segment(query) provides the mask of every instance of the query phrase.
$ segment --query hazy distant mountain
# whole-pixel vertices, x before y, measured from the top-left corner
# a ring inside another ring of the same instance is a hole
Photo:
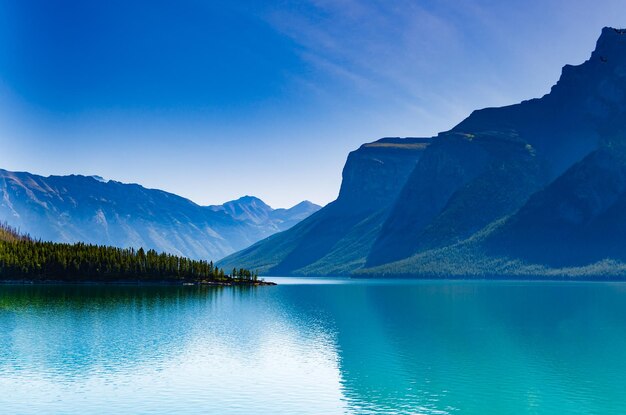
[[[184,198],[160,190],[148,189],[136,184],[126,184],[114,181],[107,181],[97,176],[54,176],[44,177],[26,173],[19,173],[0,170],[0,221],[4,221],[40,239],[62,242],[75,242],[80,241],[124,247],[145,247],[195,258],[218,259],[277,232],[286,230],[321,207],[309,202],[303,202],[290,209],[273,209],[257,198],[247,196],[220,206],[202,207]]]
[[[304,201],[288,209],[282,208],[274,209],[264,203],[261,199],[251,196],[245,196],[235,200],[227,202],[222,205],[214,205],[209,207],[214,211],[227,213],[230,216],[239,221],[249,222],[263,227],[267,227],[274,232],[282,231],[291,227],[320,209],[321,207],[309,201]]]
[[[224,266],[235,263],[262,269],[265,273],[310,274],[356,273],[366,275],[400,274],[422,276],[516,275],[569,276],[599,274],[626,275],[626,196],[626,31],[605,27],[590,60],[578,66],[565,66],[559,81],[546,96],[509,106],[476,111],[453,129],[430,139],[421,139],[424,148],[402,163],[405,170],[398,174],[398,167],[375,154],[359,175],[352,175],[355,155],[364,156],[367,150],[365,146],[350,155],[344,171],[342,193],[353,195],[348,199],[339,199],[288,231],[275,235],[223,260]],[[328,220],[339,203],[344,214],[339,221]],[[398,150],[413,143],[414,139],[392,141]],[[383,189],[388,184],[390,189],[381,196],[369,189]],[[371,207],[372,215],[358,213]],[[370,145],[385,146],[385,139]]]

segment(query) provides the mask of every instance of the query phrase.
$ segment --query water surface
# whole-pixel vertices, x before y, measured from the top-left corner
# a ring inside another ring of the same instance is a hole
[[[276,278],[280,285],[273,287],[239,288],[72,286],[0,286],[0,413],[15,414],[180,414],[379,414],[551,414],[626,413],[626,283],[568,283],[397,281]]]

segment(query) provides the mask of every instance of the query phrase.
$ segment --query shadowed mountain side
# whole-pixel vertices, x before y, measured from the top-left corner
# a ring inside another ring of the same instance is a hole
[[[571,167],[561,176],[542,190],[536,193],[515,213],[489,224],[465,240],[436,249],[426,249],[406,259],[358,271],[363,276],[402,275],[441,278],[470,278],[493,277],[497,278],[610,279],[623,279],[626,275],[626,251],[624,247],[626,236],[626,151],[622,133],[603,140],[602,147]]]
[[[558,83],[544,97],[501,108],[492,108],[476,111],[448,133],[440,134],[433,146],[426,152],[405,186],[368,258],[367,265],[374,266],[405,258],[433,244],[421,231],[428,225],[434,230],[435,223],[430,222],[438,215],[453,216],[444,212],[453,195],[459,205],[459,191],[468,184],[480,192],[481,184],[470,185],[473,180],[478,180],[489,186],[497,185],[485,182],[482,173],[500,164],[503,158],[511,159],[522,152],[506,154],[498,141],[514,139],[527,146],[542,171],[536,178],[529,180],[527,168],[513,169],[506,173],[512,177],[507,179],[512,186],[501,188],[487,199],[484,192],[481,205],[469,201],[465,203],[471,210],[460,215],[472,215],[480,219],[474,226],[462,227],[462,230],[476,230],[489,221],[513,212],[522,205],[530,194],[561,174],[570,166],[596,148],[601,134],[607,123],[617,119],[616,114],[626,117],[626,38],[622,31],[605,28],[589,60],[578,66],[565,65]],[[485,215],[504,193],[515,191],[515,181],[524,184],[526,197],[511,198],[508,203],[492,215]],[[467,232],[459,232],[455,238],[460,239],[469,236]],[[466,196],[475,202],[477,198],[472,194]],[[537,168],[529,165],[531,175]],[[443,229],[431,234],[447,231]]]
[[[343,182],[338,199],[288,231],[275,235],[221,261],[221,266],[226,267],[244,262],[249,263],[261,272],[281,274],[304,273],[300,269],[306,267],[308,271],[323,274],[333,271],[347,272],[362,266],[376,234],[370,230],[380,227],[390,204],[395,198],[420,156],[430,143],[430,139],[416,138],[387,138],[361,146],[358,150],[350,153],[343,171]]]
[[[623,245],[626,240],[626,150],[615,146],[595,151],[571,168],[544,190],[536,194],[514,215],[486,241],[486,245],[494,255],[506,254],[518,257],[528,262],[555,266],[582,265],[599,261],[608,258],[626,260],[626,250]]]
[[[546,182],[546,170],[542,161],[537,158],[535,150],[512,132],[491,132],[476,135],[453,133],[441,134],[424,154],[398,198],[372,249],[367,261],[368,267],[404,258],[422,249],[455,242],[467,237],[492,221],[515,210],[534,191]]]
[[[580,280],[623,280],[626,276],[626,262],[613,259],[605,259],[578,266],[553,266],[527,262],[518,258],[507,256],[499,256],[485,246],[485,240],[503,224],[501,220],[493,223],[464,241],[451,245],[424,251],[404,259],[374,267],[358,269],[351,274],[355,276],[368,278],[377,277],[397,277],[445,279],[455,278],[462,279],[520,279],[561,280],[565,279]]]
[[[422,154],[433,141],[429,138],[384,138],[377,141],[363,145],[357,150],[350,153],[342,173],[342,183],[337,201],[342,208],[348,211],[375,210],[388,206],[393,200],[404,185],[408,176],[414,168]]]

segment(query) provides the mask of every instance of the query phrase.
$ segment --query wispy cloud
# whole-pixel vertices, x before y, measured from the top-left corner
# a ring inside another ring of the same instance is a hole
[[[390,87],[413,98],[423,92],[416,74],[434,72],[432,61],[439,55],[460,50],[462,44],[458,29],[448,22],[410,1],[383,2],[354,0],[329,1],[325,0],[313,0],[303,7],[284,8],[271,14],[269,18],[275,28],[289,37],[300,46],[302,58],[324,71],[353,83],[365,93],[372,87],[375,93],[377,84],[387,91]]]
[[[319,72],[345,83],[352,92],[372,98],[384,99],[402,106],[409,111],[417,111],[424,113],[445,111],[468,111],[453,99],[444,99],[446,90],[457,83],[471,85],[469,77],[464,75],[463,67],[471,58],[465,47],[464,29],[446,14],[427,9],[415,1],[401,0],[392,2],[355,0],[311,0],[305,3],[291,4],[268,14],[268,20],[275,29],[287,36],[297,45],[300,56]],[[456,9],[460,19],[467,18],[466,13],[481,14],[480,8],[462,10]]]
[[[361,95],[365,100],[385,101],[391,107],[424,120],[434,120],[433,128],[448,128],[443,124],[459,120],[473,108],[492,105],[502,105],[545,93],[556,79],[561,66],[567,63],[578,63],[582,40],[589,41],[586,48],[592,47],[592,40],[597,35],[608,13],[619,9],[626,10],[626,4],[610,0],[600,6],[573,5],[563,0],[542,1],[534,0],[501,3],[488,0],[465,2],[443,0],[435,2],[411,0],[322,0],[294,1],[288,0],[268,13],[266,19],[276,31],[292,40],[301,59],[311,66],[313,74],[306,74],[306,82],[313,86],[318,79],[317,91],[336,90],[337,85],[327,81],[329,77],[342,84],[346,96]],[[581,16],[581,9],[589,10],[585,16]]]

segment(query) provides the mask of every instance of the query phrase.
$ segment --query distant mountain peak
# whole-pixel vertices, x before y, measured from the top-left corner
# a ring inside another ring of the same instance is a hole
[[[308,200],[305,200],[293,206],[291,209],[299,207],[319,206],[318,207],[320,206]]]
[[[255,201],[264,203],[261,199],[255,196],[247,195],[243,195],[245,196],[242,196],[237,199],[233,200],[234,201],[242,202],[247,201]]]
[[[219,206],[210,206],[214,210],[223,211],[229,215],[239,220],[246,221],[257,224],[261,223],[270,222],[274,223],[277,229],[283,230],[287,229],[308,216],[320,209],[321,207],[308,201],[303,201],[292,207],[287,209],[282,208],[274,209],[259,198],[258,197],[246,195],[238,199],[227,202]]]
[[[225,202],[222,206],[230,205],[237,206],[248,206],[252,207],[255,206],[263,209],[267,209],[272,210],[272,208],[268,205],[261,199],[254,196],[246,195],[236,199]]]

